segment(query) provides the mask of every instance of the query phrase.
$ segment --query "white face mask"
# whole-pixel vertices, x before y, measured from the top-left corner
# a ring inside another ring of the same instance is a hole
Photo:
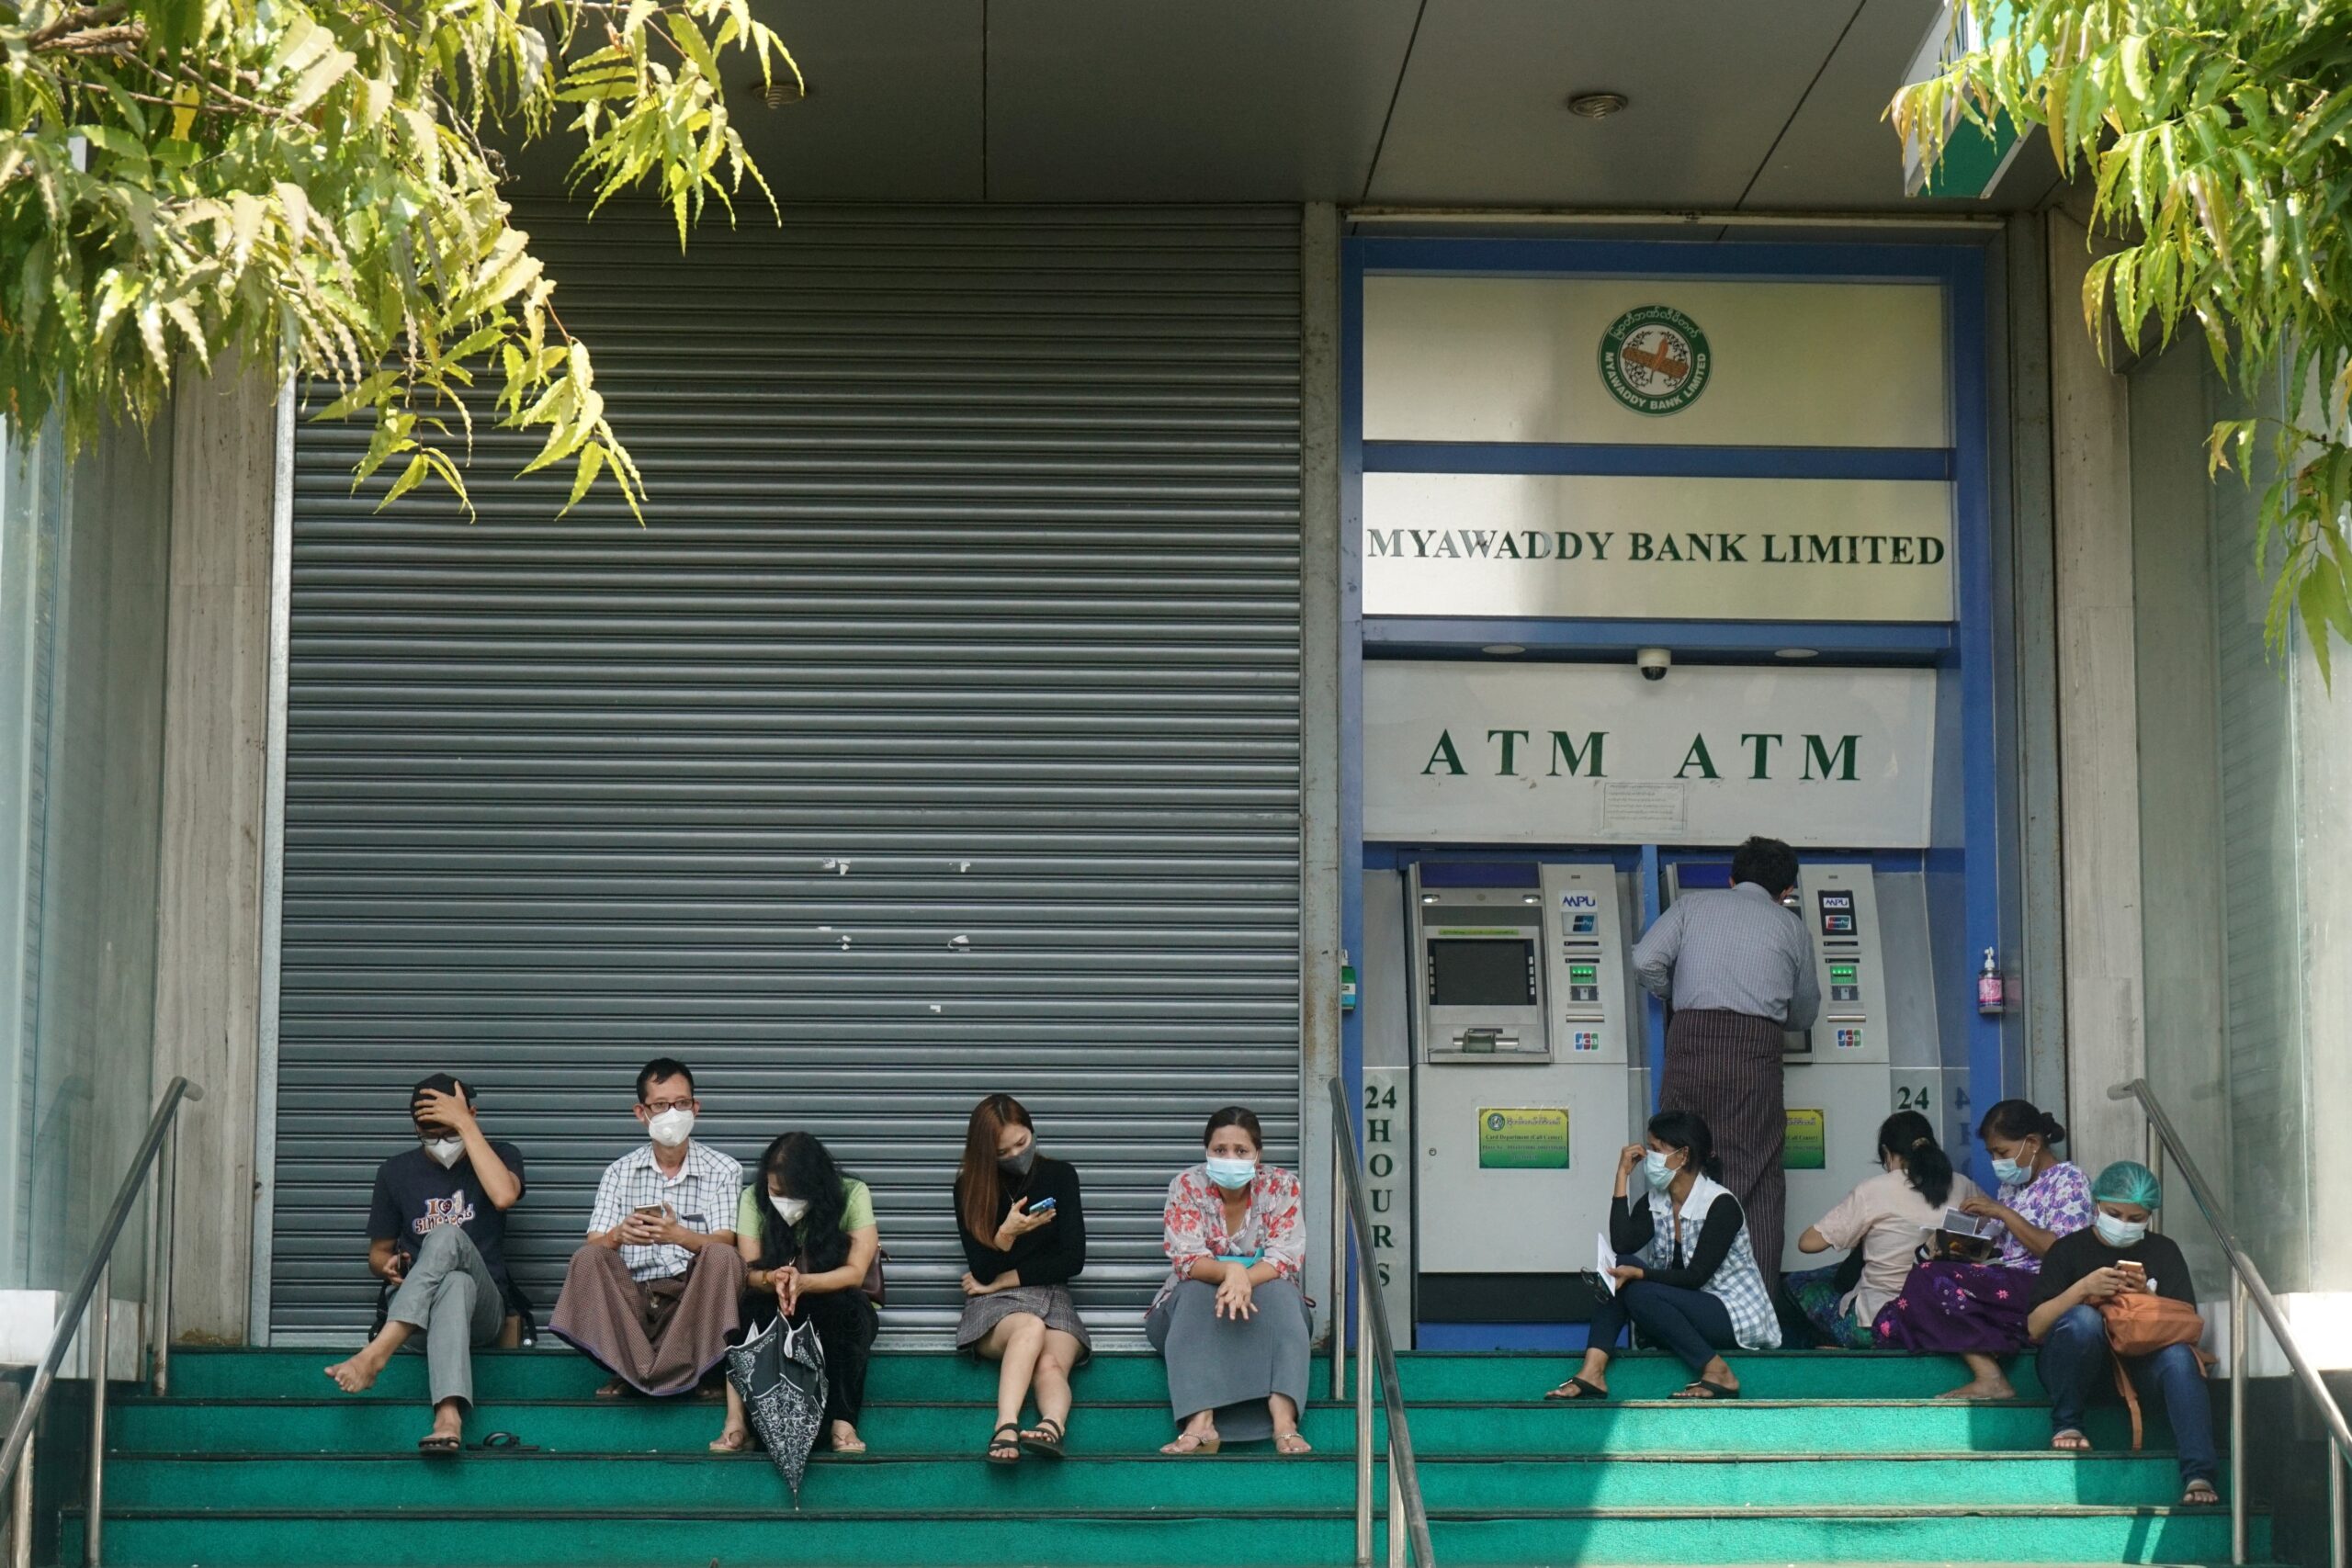
[[[1669,1157],[1667,1154],[1651,1149],[1645,1155],[1644,1172],[1645,1181],[1654,1191],[1664,1192],[1669,1188],[1677,1171],[1668,1164]]]
[[[769,1201],[775,1212],[787,1225],[797,1225],[808,1212],[809,1205],[808,1200],[784,1197],[770,1192]]]
[[[647,1123],[652,1141],[665,1147],[677,1147],[686,1142],[695,1124],[695,1116],[691,1109],[677,1107],[650,1117]]]
[[[2145,1237],[2149,1229],[2148,1222],[2127,1222],[2101,1211],[2096,1215],[2095,1227],[2100,1239],[2110,1247],[2120,1248],[2135,1245]]]
[[[445,1169],[453,1168],[463,1156],[465,1146],[462,1140],[454,1136],[423,1142],[422,1146],[425,1153]]]

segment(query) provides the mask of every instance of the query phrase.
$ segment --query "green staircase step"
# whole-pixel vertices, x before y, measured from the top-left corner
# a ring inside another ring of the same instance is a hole
[[[1958,1359],[1876,1353],[1770,1352],[1736,1355],[1731,1359],[1749,1398],[1897,1399],[1932,1397],[1968,1380]],[[190,1348],[175,1352],[170,1371],[175,1395],[217,1398],[305,1396],[328,1387],[322,1370],[345,1353],[322,1349],[213,1350]],[[1516,1401],[1538,1398],[1576,1369],[1573,1357],[1414,1353],[1399,1363],[1407,1395],[1410,1400]],[[600,1368],[566,1348],[485,1352],[475,1357],[480,1397],[492,1401],[588,1397],[606,1377]],[[987,1400],[992,1398],[997,1370],[948,1353],[888,1353],[875,1359],[869,1374],[868,1397],[876,1400]],[[1076,1379],[1081,1398],[1099,1401],[1162,1398],[1166,1392],[1165,1371],[1157,1355],[1121,1353],[1098,1356]],[[1645,1351],[1620,1357],[1611,1367],[1612,1392],[1622,1398],[1662,1398],[1689,1381],[1687,1370],[1670,1357]],[[368,1396],[414,1403],[425,1394],[422,1357],[405,1353],[395,1360]],[[2030,1358],[2018,1358],[2010,1373],[2022,1397],[2039,1396]],[[1329,1393],[1328,1356],[1315,1362],[1313,1387],[1318,1396]]]
[[[989,1511],[921,1515],[807,1512],[719,1517],[672,1508],[453,1517],[425,1496],[415,1508],[310,1514],[292,1511],[108,1509],[107,1559],[116,1564],[251,1568],[367,1562],[380,1568],[492,1562],[514,1568],[613,1568],[639,1562],[808,1562],[840,1568],[1084,1563],[1099,1568],[1182,1562],[1246,1562],[1260,1568],[1344,1562],[1352,1550],[1349,1511],[1219,1507],[1215,1513]],[[1730,1563],[2221,1562],[2229,1552],[2229,1518],[2222,1511],[2076,1507],[1856,1507],[1838,1509],[1654,1509],[1441,1515],[1432,1521],[1439,1558],[1449,1568],[1541,1568],[1600,1561]],[[79,1521],[69,1521],[64,1553],[79,1560]],[[2267,1522],[2255,1520],[2254,1549],[2267,1551]]]
[[[1409,1413],[1416,1443],[1425,1454],[1501,1455],[1559,1453],[1894,1453],[2024,1450],[2045,1449],[2050,1430],[2047,1406],[2026,1404],[1979,1404],[1938,1401],[1797,1403],[1744,1400],[1703,1404],[1679,1402],[1419,1405]],[[429,1422],[421,1404],[336,1397],[312,1401],[123,1401],[108,1416],[114,1445],[132,1453],[410,1450]],[[716,1401],[592,1401],[483,1404],[468,1423],[471,1437],[509,1429],[548,1451],[700,1453],[723,1419]],[[859,1429],[876,1450],[891,1454],[957,1455],[980,1449],[993,1422],[988,1405],[869,1404]],[[1088,1404],[1082,1398],[1071,1422],[1070,1447],[1081,1453],[1129,1454],[1155,1448],[1173,1434],[1165,1404]],[[1319,1404],[1306,1411],[1303,1429],[1321,1450],[1346,1450],[1352,1445],[1353,1408]],[[2120,1448],[2129,1439],[2120,1409],[2093,1410],[2089,1435],[2100,1448]],[[2152,1448],[2169,1445],[2168,1428],[2152,1414],[2147,1439]]]
[[[2045,1452],[2021,1455],[1773,1456],[1740,1462],[1703,1457],[1436,1459],[1419,1467],[1425,1500],[1431,1510],[1506,1511],[1684,1507],[1841,1507],[1859,1498],[1902,1499],[1906,1506],[1975,1504],[1993,1497],[2008,1506],[2131,1506],[2171,1494],[2177,1470],[2170,1456],[2119,1453],[2084,1459]],[[788,1495],[763,1455],[707,1458],[494,1453],[452,1458],[382,1456],[234,1456],[119,1459],[107,1468],[107,1496],[114,1506],[167,1510],[272,1509],[293,1498],[427,1499],[436,1514],[492,1514],[509,1508],[556,1511],[591,1500],[633,1494],[659,1496],[664,1506],[718,1514],[774,1512]],[[814,1465],[801,1495],[805,1510],[934,1512],[1000,1508],[1146,1511],[1180,1500],[1248,1496],[1251,1509],[1352,1506],[1355,1467],[1348,1457],[1027,1459],[1015,1467],[989,1466],[973,1455],[941,1459],[858,1459]]]

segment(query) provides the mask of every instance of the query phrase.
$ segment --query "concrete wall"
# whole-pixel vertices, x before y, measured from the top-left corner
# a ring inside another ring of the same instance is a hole
[[[156,1082],[183,1074],[204,1088],[206,1099],[184,1111],[176,1222],[175,1333],[184,1339],[243,1341],[246,1335],[252,1249],[268,710],[268,680],[277,398],[272,377],[231,367],[215,376],[186,375],[176,403],[173,457],[175,502],[168,621],[157,976],[154,1003]]]
[[[2071,1153],[2086,1168],[2144,1154],[2144,1128],[2136,1108],[2107,1100],[2108,1087],[2140,1075],[2144,1062],[2140,842],[2137,784],[2140,741],[2136,694],[2128,384],[2107,367],[2075,307],[2092,255],[2085,225],[2068,211],[2049,213],[2052,482],[2055,547],[2059,772],[2063,803],[2064,912]]]

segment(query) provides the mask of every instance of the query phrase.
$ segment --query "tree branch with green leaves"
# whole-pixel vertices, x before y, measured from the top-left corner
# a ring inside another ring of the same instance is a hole
[[[386,504],[430,479],[467,504],[463,471],[473,433],[466,392],[488,378],[500,423],[543,438],[524,471],[570,465],[573,504],[602,479],[640,516],[639,472],[605,417],[588,346],[564,332],[549,279],[500,192],[507,147],[562,135],[578,143],[571,178],[594,207],[626,192],[650,192],[673,213],[681,241],[712,201],[731,216],[746,181],[776,208],[731,118],[725,70],[768,84],[798,66],[745,0],[146,0],[100,6],[0,0],[0,412],[28,430],[56,420],[77,450],[117,417],[148,423],[164,405],[186,359],[208,368],[230,355],[331,385],[339,395],[322,415],[373,422],[355,483],[389,470]]]
[[[1895,97],[1892,118],[1933,163],[1962,122],[1991,130],[1998,117],[2046,130],[2064,172],[2091,171],[2095,229],[2122,244],[2090,265],[2082,303],[2086,322],[2103,347],[2110,310],[2127,341],[2168,345],[2184,328],[2199,333],[2224,380],[2252,402],[2274,376],[2288,389],[2279,416],[2222,421],[2210,434],[2210,471],[2235,468],[2250,481],[2256,459],[2267,455],[2273,473],[2260,500],[2256,550],[2261,569],[2277,576],[2267,626],[2274,651],[2283,651],[2298,621],[2324,676],[2330,671],[2333,638],[2352,644],[2352,246],[2345,222],[2352,197],[2352,0],[1964,0],[1985,43]]]

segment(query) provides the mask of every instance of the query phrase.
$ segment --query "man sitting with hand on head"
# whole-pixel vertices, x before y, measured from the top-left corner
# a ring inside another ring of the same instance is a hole
[[[723,1359],[729,1336],[738,1328],[746,1274],[732,1226],[744,1179],[740,1161],[691,1138],[699,1107],[690,1069],[665,1056],[649,1063],[638,1075],[636,1115],[650,1140],[609,1165],[599,1183],[585,1245],[575,1253],[548,1328],[616,1375],[598,1393],[614,1397],[628,1387],[656,1397],[691,1390]]]
[[[369,1218],[369,1269],[395,1287],[382,1329],[358,1354],[325,1371],[347,1393],[369,1389],[396,1350],[416,1332],[424,1332],[434,1425],[418,1448],[427,1453],[454,1453],[461,1448],[464,1416],[472,1403],[471,1349],[497,1343],[507,1322],[512,1288],[503,1254],[504,1215],[525,1190],[523,1157],[514,1145],[488,1141],[476,1119],[473,1091],[448,1074],[435,1074],[415,1085],[410,1102],[418,1146],[384,1162],[377,1175]]]

